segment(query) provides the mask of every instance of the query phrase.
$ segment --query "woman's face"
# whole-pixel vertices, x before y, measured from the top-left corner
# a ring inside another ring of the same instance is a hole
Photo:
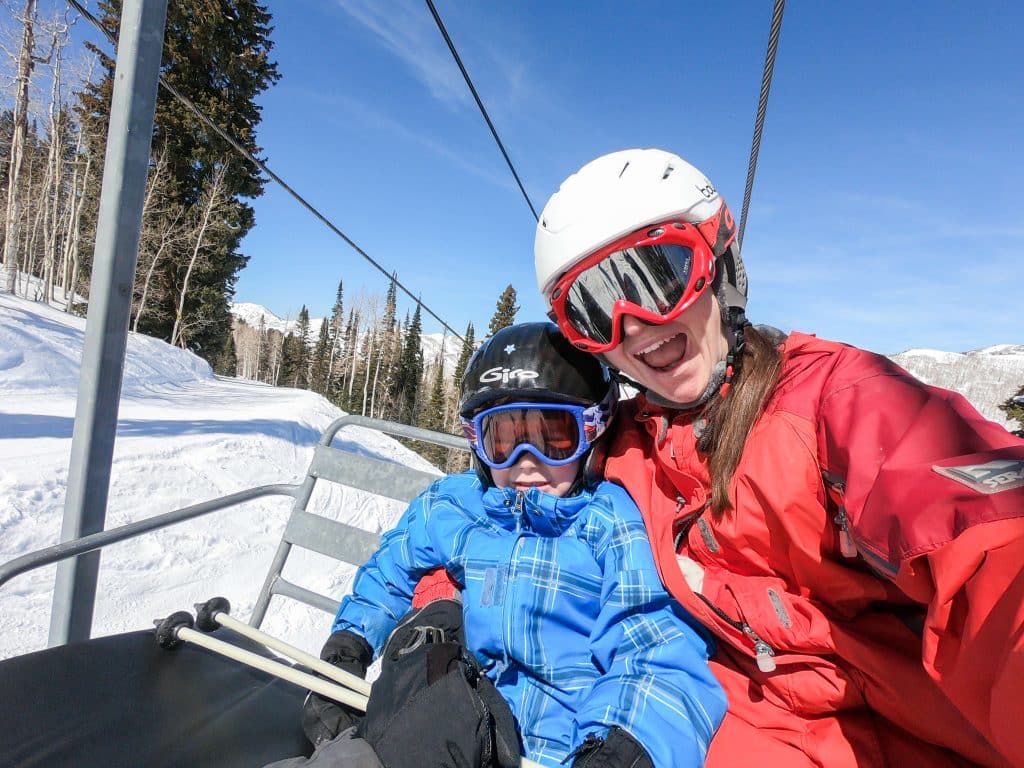
[[[728,352],[728,339],[722,326],[719,305],[712,291],[708,291],[676,320],[663,325],[648,325],[631,316],[625,316],[623,323],[623,340],[620,345],[603,354],[608,364],[665,399],[678,403],[688,403],[697,399],[707,386],[716,363],[725,359]]]

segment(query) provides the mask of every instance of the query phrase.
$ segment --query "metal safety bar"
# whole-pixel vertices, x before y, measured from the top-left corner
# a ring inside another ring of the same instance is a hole
[[[357,426],[394,436],[423,441],[454,450],[469,451],[466,441],[455,436],[388,421],[359,416],[343,416],[332,422],[321,436],[303,481],[297,484],[271,484],[255,487],[34,551],[0,565],[0,587],[20,574],[90,552],[257,498],[276,495],[293,497],[294,501],[290,516],[249,622],[251,626],[260,627],[272,595],[292,598],[331,613],[337,610],[338,601],[286,581],[280,576],[292,546],[300,546],[351,564],[360,565],[375,551],[379,539],[377,535],[308,511],[307,507],[317,482],[327,481],[401,501],[410,501],[436,479],[437,475],[387,460],[330,446],[336,435],[345,426]]]

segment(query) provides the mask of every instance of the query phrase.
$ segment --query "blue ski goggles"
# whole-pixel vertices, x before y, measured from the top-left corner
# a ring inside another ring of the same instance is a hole
[[[493,469],[505,469],[514,465],[526,451],[544,463],[553,466],[563,466],[579,459],[606,429],[611,405],[607,402],[588,407],[561,403],[515,402],[502,404],[481,411],[469,419],[461,418],[463,431],[473,450],[483,463]]]

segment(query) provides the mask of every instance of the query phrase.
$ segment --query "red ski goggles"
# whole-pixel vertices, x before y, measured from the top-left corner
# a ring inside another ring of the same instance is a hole
[[[578,262],[556,282],[551,297],[551,314],[568,340],[577,347],[591,353],[605,353],[622,342],[622,319],[625,314],[649,324],[664,324],[675,320],[698,299],[712,282],[715,272],[715,258],[710,243],[716,242],[720,219],[717,215],[698,225],[681,222],[670,222],[649,226],[616,240]]]

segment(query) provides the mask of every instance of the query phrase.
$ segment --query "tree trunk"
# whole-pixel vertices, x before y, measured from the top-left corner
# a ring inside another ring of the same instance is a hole
[[[381,348],[381,352],[378,356],[376,361],[373,381],[372,394],[370,410],[370,416],[380,416],[376,412],[376,405],[380,370],[384,350],[382,345]]]
[[[65,285],[65,293],[66,299],[65,312],[71,312],[75,301],[79,263],[81,233],[80,229],[81,213],[85,198],[90,175],[92,155],[86,158],[86,164],[83,172],[82,185],[75,202],[73,215],[69,224],[70,241],[66,261],[70,263],[68,280]]]
[[[211,180],[210,186],[200,225],[196,235],[195,242],[183,282],[176,311],[175,320],[171,335],[171,344],[179,346],[183,349],[186,347],[184,339],[184,308],[189,286],[190,279],[203,246],[206,232],[210,224],[211,216],[219,201],[221,188],[224,176],[224,166],[222,165],[215,172]]]
[[[27,118],[29,86],[34,65],[33,55],[34,43],[34,25],[36,20],[37,0],[26,0],[23,22],[23,32],[17,68],[13,122],[8,181],[8,190],[3,257],[3,265],[7,271],[7,290],[14,294],[17,269],[17,256],[18,226],[20,217],[19,200],[19,185],[27,127]]]
[[[42,286],[44,294],[44,301],[48,304],[52,298],[59,232],[63,179],[63,137],[59,123],[62,51],[58,44],[60,29],[56,27],[53,31],[54,51],[49,124],[50,141],[49,164],[47,176],[50,183],[51,198],[43,197],[44,205],[48,203],[44,220],[44,257]]]

